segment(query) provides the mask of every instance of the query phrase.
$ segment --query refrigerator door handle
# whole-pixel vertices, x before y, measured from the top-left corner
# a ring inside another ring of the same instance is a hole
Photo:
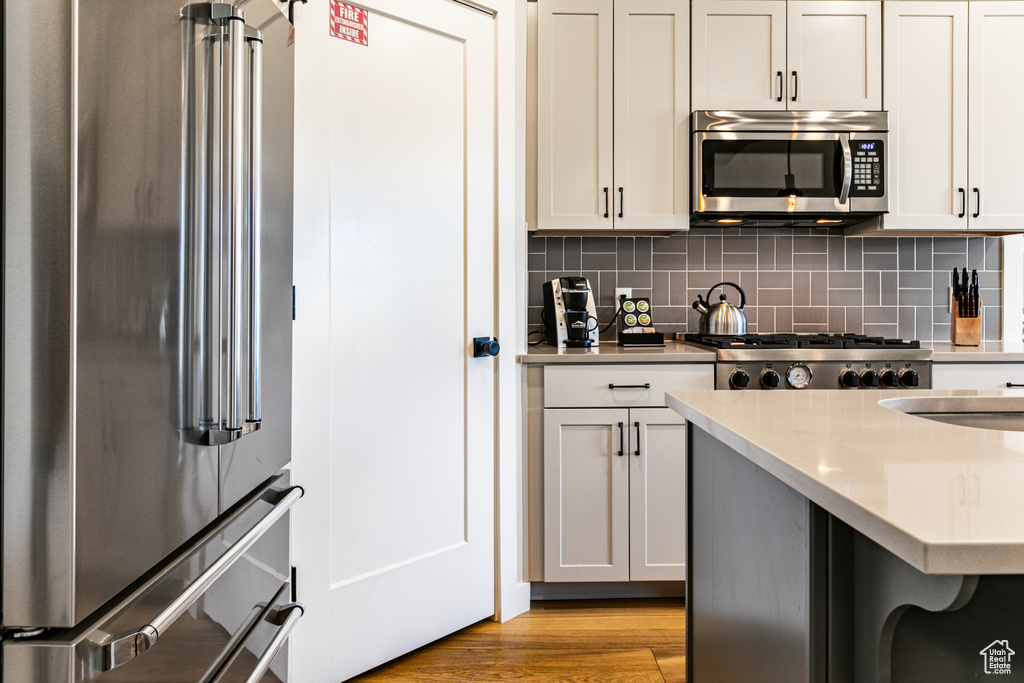
[[[216,580],[222,575],[272,527],[305,493],[301,486],[293,486],[280,497],[273,510],[244,535],[222,555],[181,594],[149,623],[136,629],[112,636],[103,644],[104,658],[103,670],[107,671],[124,665],[156,644],[160,634],[168,628],[197,601]]]
[[[227,37],[226,72],[229,110],[226,117],[229,126],[227,135],[228,171],[227,186],[229,194],[228,221],[229,244],[227,293],[228,299],[225,381],[226,391],[223,422],[226,431],[240,431],[242,426],[241,391],[242,320],[244,287],[243,270],[245,225],[247,216],[245,202],[246,194],[246,109],[244,97],[248,79],[244,77],[246,60],[245,24],[241,17],[232,17],[225,23]]]
[[[249,176],[248,180],[249,276],[248,407],[243,434],[259,429],[261,424],[260,395],[261,368],[260,361],[261,341],[260,337],[262,294],[261,280],[262,274],[262,138],[262,34],[255,29],[247,28],[246,41],[249,47],[250,68],[249,91]]]
[[[194,45],[197,23],[218,27],[207,41],[209,52],[206,60],[195,59],[193,47],[186,50],[185,74],[186,184],[192,190],[186,206],[195,225],[188,276],[192,295],[188,300],[194,307],[185,343],[198,345],[198,353],[183,370],[197,385],[182,388],[183,432],[189,440],[212,446],[228,444],[260,428],[262,260],[262,32],[245,24],[243,12],[226,3],[195,3],[182,9],[185,45]],[[210,73],[196,77],[197,63],[209,63]],[[192,91],[205,85],[208,89],[205,98]]]

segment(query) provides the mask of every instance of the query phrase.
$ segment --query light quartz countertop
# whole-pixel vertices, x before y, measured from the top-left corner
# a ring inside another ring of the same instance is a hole
[[[529,364],[586,363],[713,363],[717,357],[714,351],[685,343],[667,340],[664,347],[619,347],[614,339],[607,342],[602,341],[597,348],[558,348],[543,343],[529,347],[528,353],[519,355],[517,359],[520,363]]]
[[[774,392],[691,391],[666,393],[667,405],[775,477],[922,572],[933,574],[1024,574],[1024,433],[955,426],[892,410],[880,404],[877,392],[838,391]],[[960,397],[1017,397],[1024,403],[1023,390],[912,390],[885,393],[885,398]]]
[[[922,342],[921,347],[933,349],[933,361],[939,363],[961,363],[976,362],[991,363],[1024,362],[1024,343],[1000,342],[985,342],[978,346],[956,346],[948,342]]]

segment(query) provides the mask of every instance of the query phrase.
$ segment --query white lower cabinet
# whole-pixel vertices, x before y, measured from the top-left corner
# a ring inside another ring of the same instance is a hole
[[[544,410],[544,580],[548,582],[589,581],[611,582],[685,579],[686,546],[685,525],[685,488],[686,428],[684,419],[669,408],[614,408],[548,409]]]
[[[1024,388],[1024,363],[934,363],[932,369],[932,389],[993,389]]]

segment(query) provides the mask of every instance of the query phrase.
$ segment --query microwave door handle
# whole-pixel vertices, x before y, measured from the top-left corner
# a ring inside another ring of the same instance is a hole
[[[839,141],[842,149],[843,161],[843,182],[838,200],[840,204],[846,204],[848,200],[852,184],[853,168],[852,154],[848,136],[844,134],[839,136]]]

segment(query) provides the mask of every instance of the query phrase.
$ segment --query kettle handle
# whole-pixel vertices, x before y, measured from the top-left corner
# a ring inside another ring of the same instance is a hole
[[[731,282],[722,282],[713,286],[708,290],[707,299],[709,304],[711,300],[711,294],[715,288],[723,285],[727,285],[731,286],[737,290],[742,298],[738,308],[742,311],[745,307],[745,291],[738,285]]]

